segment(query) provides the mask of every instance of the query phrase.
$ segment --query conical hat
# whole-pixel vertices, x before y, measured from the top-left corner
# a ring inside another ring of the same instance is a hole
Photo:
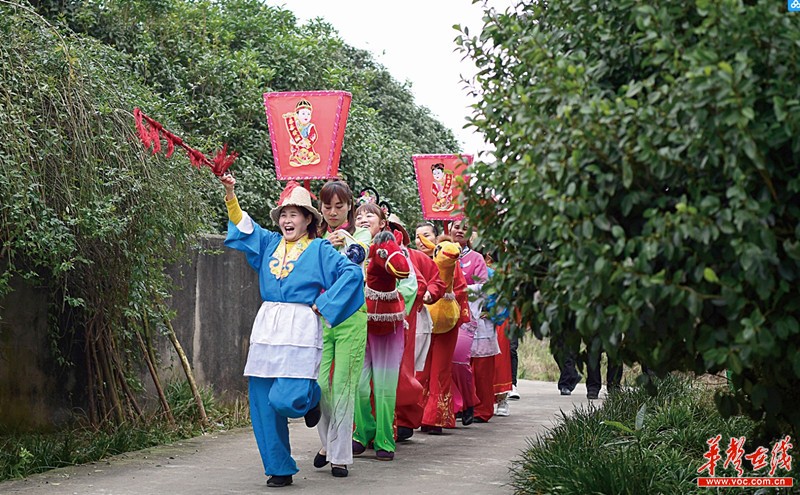
[[[312,214],[317,219],[318,225],[322,220],[322,216],[318,210],[313,206],[311,196],[308,190],[295,181],[289,181],[289,182],[279,198],[277,206],[271,210],[270,215],[275,224],[278,224],[281,210],[286,206],[293,206],[302,207]]]

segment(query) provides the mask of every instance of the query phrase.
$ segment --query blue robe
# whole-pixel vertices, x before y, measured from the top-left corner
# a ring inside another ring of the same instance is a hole
[[[362,270],[339,253],[328,241],[320,239],[299,241],[285,253],[282,235],[262,228],[245,214],[238,227],[230,222],[225,246],[245,252],[249,264],[258,272],[260,293],[265,303],[290,303],[307,307],[316,304],[318,310],[329,324],[336,326],[356,312],[364,303]],[[296,310],[290,305],[269,315],[261,315],[266,310],[263,304],[253,328],[245,375],[249,376],[270,377],[293,377],[316,378],[322,346],[322,328],[308,323],[307,311]],[[313,372],[295,370],[299,366],[310,367]],[[276,324],[275,316],[281,318],[286,314],[286,320]],[[267,324],[269,328],[258,328],[260,324]]]
[[[254,433],[266,475],[290,476],[299,471],[291,454],[287,417],[302,417],[318,406],[321,391],[316,379],[319,369],[322,344],[322,325],[309,306],[316,304],[318,310],[333,327],[340,324],[364,305],[363,276],[362,269],[340,254],[328,241],[302,239],[289,248],[280,234],[263,229],[245,213],[237,226],[230,222],[225,246],[245,252],[249,264],[259,273],[259,287],[263,302],[253,328],[245,373],[249,378],[250,409]]]

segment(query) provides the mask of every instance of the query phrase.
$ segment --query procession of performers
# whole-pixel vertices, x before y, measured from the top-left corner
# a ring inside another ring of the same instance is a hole
[[[305,426],[319,430],[320,446],[312,462],[315,469],[331,465],[332,477],[347,478],[354,456],[372,455],[379,461],[394,461],[398,443],[410,439],[416,430],[433,436],[455,427],[459,417],[463,426],[489,421],[494,415],[509,416],[507,398],[520,398],[512,384],[509,342],[504,333],[507,322],[490,319],[489,308],[497,303],[483,289],[492,272],[483,255],[472,249],[473,232],[463,219],[454,221],[458,194],[454,177],[471,163],[471,155],[413,155],[421,200],[427,218],[442,214],[451,235],[440,236],[435,223],[419,224],[413,242],[405,226],[373,188],[363,188],[357,199],[348,185],[337,179],[326,181],[315,206],[309,179],[336,177],[351,94],[341,91],[264,93],[278,179],[289,181],[269,214],[278,231],[263,228],[240,207],[235,191],[236,179],[227,171],[238,154],[227,152],[227,144],[211,159],[137,108],[133,112],[141,144],[158,154],[164,138],[168,157],[177,146],[184,149],[193,165],[210,167],[224,188],[229,222],[224,246],[243,252],[249,265],[257,272],[262,303],[253,322],[243,374],[247,377],[251,422],[269,488],[291,486],[299,469],[291,454],[288,419],[304,417]],[[312,119],[311,94],[322,113],[315,118],[330,134],[321,135]],[[274,125],[279,114],[286,128]],[[328,159],[323,163],[317,144]],[[276,138],[285,130],[286,140]]]
[[[258,272],[263,303],[255,318],[244,375],[248,377],[251,414],[254,433],[270,488],[291,485],[298,470],[289,443],[288,418],[304,417],[307,427],[317,427],[321,444],[312,464],[318,469],[330,464],[333,477],[346,477],[354,456],[371,456],[380,461],[393,461],[398,443],[408,439],[417,431],[437,436],[446,428],[455,428],[458,417],[464,426],[509,413],[505,397],[510,388],[510,366],[507,340],[487,314],[488,299],[482,289],[490,274],[485,258],[470,246],[471,231],[462,219],[449,225],[451,236],[439,236],[435,224],[423,223],[416,229],[414,243],[400,218],[389,214],[369,195],[361,195],[361,205],[345,182],[334,179],[324,183],[316,207],[308,190],[292,180],[270,214],[280,233],[263,229],[239,207],[234,188],[236,181],[231,175],[220,176],[229,216],[226,246],[244,252],[250,265]]]

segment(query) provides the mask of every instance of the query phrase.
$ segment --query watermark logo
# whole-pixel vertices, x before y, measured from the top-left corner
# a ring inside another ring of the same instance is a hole
[[[761,446],[757,447],[754,451],[748,454],[744,448],[746,437],[733,437],[729,439],[728,445],[724,452],[725,458],[722,468],[726,470],[730,465],[735,471],[737,476],[716,476],[717,465],[723,458],[720,448],[721,434],[707,440],[708,450],[703,456],[706,461],[697,471],[699,475],[707,472],[708,476],[697,478],[697,485],[701,487],[793,487],[793,478],[777,476],[779,469],[790,473],[792,457],[789,453],[793,446],[788,435],[774,444],[771,450]],[[743,476],[744,472],[742,465],[743,459],[749,461],[754,472],[765,470],[767,476]]]
[[[787,0],[788,11],[791,12],[800,12],[800,0]]]

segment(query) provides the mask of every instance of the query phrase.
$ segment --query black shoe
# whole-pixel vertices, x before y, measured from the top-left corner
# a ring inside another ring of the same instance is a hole
[[[332,470],[331,471],[333,476],[336,477],[347,477],[348,475],[348,470],[346,466],[332,466]]]
[[[397,441],[403,441],[408,439],[412,437],[414,433],[414,430],[408,427],[398,426],[397,429]]]
[[[292,475],[285,476],[281,476],[273,475],[268,478],[267,483],[267,487],[284,487],[292,484],[293,480]]]
[[[307,427],[312,428],[316,426],[321,418],[321,408],[319,402],[317,405],[306,413],[304,417],[305,423]]]
[[[357,441],[356,440],[352,440],[352,448],[353,456],[359,456],[363,454],[366,450],[366,447]]]
[[[560,390],[560,394],[563,396],[567,396],[571,395],[571,391],[569,388],[565,387],[561,387]]]
[[[587,398],[590,399],[598,399],[599,395],[599,392],[591,391],[587,393]]]
[[[470,406],[462,412],[461,422],[463,426],[467,426],[473,423],[474,419],[474,407]]]
[[[475,417],[474,420],[475,423],[488,423],[488,420],[479,417]]]
[[[317,468],[321,468],[328,464],[328,461],[326,455],[324,455],[318,452],[315,456],[313,462],[314,467]]]

